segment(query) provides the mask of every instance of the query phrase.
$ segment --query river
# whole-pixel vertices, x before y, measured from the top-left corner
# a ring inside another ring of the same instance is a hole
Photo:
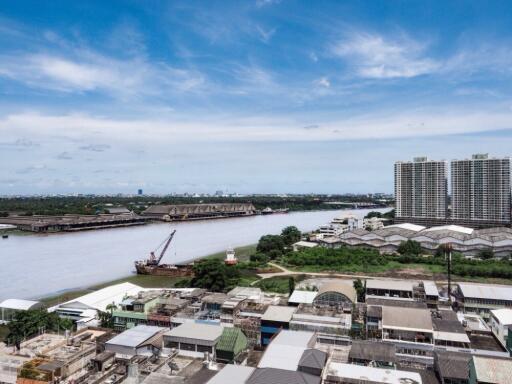
[[[230,246],[236,247],[256,243],[263,234],[278,234],[287,225],[295,225],[302,231],[311,231],[337,217],[352,215],[363,218],[370,210],[355,210],[298,212],[237,218],[184,222],[151,224],[142,226],[57,234],[17,236],[12,234],[8,239],[0,239],[0,301],[9,298],[30,298],[41,297],[67,290],[85,287],[124,277],[134,272],[134,260],[146,258],[150,250],[156,248],[167,235],[172,227],[177,230],[175,237],[163,261],[167,263],[177,263],[201,257],[224,250]]]

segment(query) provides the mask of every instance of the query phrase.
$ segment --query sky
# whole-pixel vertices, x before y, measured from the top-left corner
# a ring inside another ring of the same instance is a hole
[[[393,192],[393,162],[419,156],[447,160],[470,157],[474,152],[507,157],[512,151],[512,7],[505,1],[305,1],[279,0],[215,1],[18,1],[3,1],[0,7],[0,194],[111,193],[135,193],[140,187],[148,194],[222,191],[233,193],[360,193]]]

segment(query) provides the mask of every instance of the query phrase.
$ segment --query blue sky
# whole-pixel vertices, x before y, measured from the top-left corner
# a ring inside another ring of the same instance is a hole
[[[503,1],[325,1],[255,0],[251,1],[85,1],[5,1],[0,8],[0,194],[69,193],[75,192],[130,193],[142,188],[148,193],[229,191],[242,193],[311,192],[337,193],[356,192],[392,192],[393,162],[423,155],[438,159],[465,158],[478,151],[498,156],[510,155],[512,142],[512,7]]]

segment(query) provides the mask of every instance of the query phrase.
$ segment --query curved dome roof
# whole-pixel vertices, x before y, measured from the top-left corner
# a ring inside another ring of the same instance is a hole
[[[340,281],[333,281],[324,284],[320,286],[317,296],[314,298],[316,299],[324,293],[328,292],[332,292],[339,293],[345,296],[353,302],[356,302],[357,293],[351,284]]]

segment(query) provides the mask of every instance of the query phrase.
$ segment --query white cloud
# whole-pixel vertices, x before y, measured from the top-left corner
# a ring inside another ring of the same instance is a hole
[[[314,84],[321,87],[329,88],[332,85],[327,77],[322,77],[314,81]]]
[[[359,76],[369,78],[408,78],[431,73],[439,69],[440,63],[426,56],[425,55],[426,46],[414,40],[404,37],[394,40],[387,39],[379,35],[364,33],[356,33],[349,36],[331,47],[331,49],[334,54],[347,60],[350,65],[354,67]]]
[[[92,141],[98,145],[115,141],[120,144],[147,145],[172,145],[177,142],[204,142],[225,141],[230,142],[259,141],[303,141],[356,140],[440,136],[454,134],[465,134],[501,130],[512,130],[512,110],[504,107],[498,109],[484,108],[477,110],[470,109],[460,110],[453,109],[413,110],[384,115],[380,114],[349,117],[319,123],[315,129],[304,129],[304,124],[293,118],[256,116],[252,117],[214,116],[196,117],[195,120],[152,118],[133,120],[110,119],[86,115],[64,115],[56,116],[31,113],[10,115],[0,120],[0,133],[8,140],[12,140],[11,135],[21,134],[39,139],[50,137],[66,140],[73,138]],[[141,143],[141,132],[144,132],[144,139]]]
[[[68,57],[49,54],[7,55],[0,56],[0,75],[21,82],[30,87],[54,90],[64,92],[79,92],[102,91],[120,98],[142,95],[147,95],[174,92],[183,92],[197,90],[204,86],[206,81],[204,75],[196,71],[172,67],[163,63],[151,63],[141,57],[137,57],[126,60],[117,59],[95,53],[88,50],[78,50]]]
[[[267,30],[264,29],[258,25],[257,24],[256,29],[260,37],[260,40],[265,43],[268,43],[272,37],[275,33],[276,32],[276,28],[274,28]]]

